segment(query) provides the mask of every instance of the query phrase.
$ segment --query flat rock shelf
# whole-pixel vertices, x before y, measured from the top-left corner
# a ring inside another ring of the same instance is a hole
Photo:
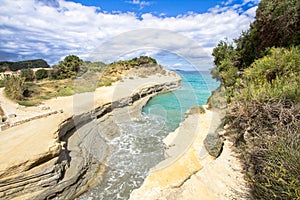
[[[108,142],[120,134],[116,125],[116,122],[135,117],[136,113],[140,113],[143,105],[150,97],[158,93],[169,91],[180,87],[181,78],[175,73],[171,72],[164,75],[155,75],[145,78],[127,79],[117,83],[109,87],[104,87],[98,88],[94,93],[85,93],[67,97],[62,97],[45,101],[44,105],[54,110],[58,110],[63,109],[63,112],[30,121],[0,132],[0,199],[47,199],[51,198],[64,199],[72,199],[95,185],[106,170],[105,162],[108,156],[112,151],[111,146]]]

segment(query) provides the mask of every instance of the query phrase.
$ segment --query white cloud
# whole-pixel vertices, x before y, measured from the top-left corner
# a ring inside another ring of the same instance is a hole
[[[256,6],[254,7],[253,7],[245,11],[244,14],[245,14],[253,18],[254,18],[256,14],[257,6]]]
[[[227,5],[231,4],[234,0],[226,0],[228,1],[223,1],[222,3],[223,5]]]
[[[262,0],[243,0],[243,5],[250,3],[256,4],[256,5]]]
[[[182,63],[176,63],[172,66],[177,67],[181,67],[182,65]]]
[[[213,48],[218,42],[218,41],[227,37],[229,40],[238,36],[242,30],[248,29],[249,24],[253,19],[255,7],[241,13],[236,7],[218,7],[212,8],[209,12],[201,14],[191,13],[174,17],[161,17],[150,14],[143,14],[140,18],[133,13],[108,13],[100,12],[98,7],[83,6],[82,4],[61,0],[57,1],[53,0],[50,5],[34,0],[17,0],[13,1],[9,0],[2,0],[0,7],[0,51],[8,53],[14,53],[19,55],[44,58],[51,63],[57,63],[59,59],[70,54],[76,54],[83,58],[87,58],[92,53],[94,49],[104,44],[109,42],[112,38],[122,40],[107,47],[106,51],[109,52],[115,49],[128,49],[128,51],[134,51],[134,49],[123,48],[126,46],[134,48],[133,42],[142,41],[145,49],[148,47],[155,48],[164,48],[175,53],[179,51],[177,48],[186,46],[180,50],[181,53],[188,54],[192,57],[199,56],[198,47],[205,51],[210,55]],[[135,36],[138,40],[129,39],[122,37],[116,37],[121,34],[124,35],[129,31],[135,34],[141,34]],[[179,42],[176,34],[165,34],[169,31],[180,34],[183,39]],[[198,45],[189,46],[191,40]],[[157,31],[152,30],[162,30],[161,34]],[[164,45],[159,46],[160,42]],[[141,48],[139,44],[137,47]]]
[[[127,1],[125,2],[132,4],[141,6],[140,7],[140,9],[142,9],[146,6],[150,6],[152,3],[151,2],[136,0],[130,0],[132,1]]]

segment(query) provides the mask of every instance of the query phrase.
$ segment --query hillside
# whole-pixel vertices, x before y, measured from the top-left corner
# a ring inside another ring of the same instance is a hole
[[[123,81],[123,77],[127,75],[130,79],[134,79],[138,77],[143,78],[159,73],[164,75],[166,72],[158,62],[154,59],[146,56],[142,56],[138,58],[134,58],[130,60],[123,60],[107,64],[102,63],[104,62],[85,62],[75,55],[67,56],[50,70],[41,69],[34,73],[31,69],[21,70],[20,76],[5,77],[3,81],[4,89],[6,96],[20,104],[26,106],[34,106],[39,104],[45,100],[60,96],[69,96],[78,93],[94,91],[97,87],[106,86],[110,86],[117,81]],[[43,71],[45,76],[40,75],[38,76],[39,71]]]
[[[34,60],[28,60],[15,62],[5,61],[1,61],[0,64],[0,70],[5,70],[5,68],[9,68],[10,70],[15,71],[28,68],[47,68],[51,67],[49,65],[45,60],[41,59],[38,59]]]
[[[212,76],[221,81],[222,85],[209,100],[210,107],[223,107],[227,105],[227,113],[225,118],[227,134],[234,143],[240,159],[243,163],[247,181],[251,189],[251,195],[253,199],[300,199],[300,167],[299,163],[300,157],[300,81],[300,31],[300,22],[299,17],[300,3],[296,0],[262,0],[256,12],[256,19],[251,25],[249,30],[241,34],[234,44],[227,41],[221,41],[213,51],[215,67],[212,71]]]

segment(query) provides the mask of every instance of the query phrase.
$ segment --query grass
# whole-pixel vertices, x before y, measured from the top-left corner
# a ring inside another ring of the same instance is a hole
[[[102,78],[99,83],[99,85],[98,83],[99,87],[104,86],[111,86],[114,81],[109,78]]]
[[[24,106],[28,107],[32,106],[36,106],[41,103],[39,102],[41,101],[35,100],[24,100],[22,101],[17,101],[18,104]]]
[[[38,105],[43,102],[42,101],[50,99],[55,97],[62,96],[70,96],[75,94],[76,93],[92,92],[93,90],[94,92],[97,87],[98,83],[96,77],[85,77],[85,79],[81,79],[79,78],[75,80],[71,79],[57,80],[47,80],[36,82],[38,83],[28,82],[26,83],[26,87],[30,92],[30,96],[25,98],[21,101],[17,101],[20,105],[27,106],[34,106]],[[108,80],[105,82],[105,86],[111,85],[112,81]]]
[[[43,102],[42,101],[50,99],[59,96],[69,96],[74,94],[73,85],[74,85],[74,81],[70,79],[67,79],[63,80],[48,80],[37,82],[38,83],[28,82],[26,83],[26,87],[29,91],[29,97],[25,97],[24,100],[18,101],[16,102],[19,104],[25,106],[34,106],[38,105]]]
[[[107,86],[111,86],[114,82],[122,80],[121,75],[127,73],[131,70],[135,68],[135,73],[140,73],[141,76],[147,76],[141,73],[153,74],[157,72],[157,70],[162,70],[161,66],[157,65],[157,63],[154,59],[147,57],[143,57],[133,59],[128,61],[120,61],[106,65],[102,63],[87,64],[87,70],[82,73],[78,74],[77,79],[49,80],[43,80],[35,82],[25,82],[25,89],[19,93],[21,100],[17,101],[20,105],[29,106],[34,106],[40,104],[42,101],[50,99],[54,97],[63,96],[69,96],[78,93],[90,92],[95,91],[96,87]],[[24,90],[26,91],[26,96],[24,96]],[[15,98],[11,97],[11,99],[17,99]],[[99,78],[101,74],[101,78]]]
[[[63,88],[61,88],[58,92],[59,96],[70,96],[74,94],[74,92],[73,88],[69,87],[71,86],[67,86]]]

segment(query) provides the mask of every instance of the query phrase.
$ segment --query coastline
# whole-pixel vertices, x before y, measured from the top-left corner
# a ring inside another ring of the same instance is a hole
[[[196,113],[192,114],[188,111],[185,119],[175,131],[170,133],[163,141],[165,145],[165,159],[157,165],[151,169],[149,173],[141,187],[133,191],[130,196],[130,200],[136,200],[140,199],[151,200],[173,200],[184,199],[188,200],[195,199],[230,199],[239,195],[241,200],[247,195],[246,183],[243,177],[241,164],[232,150],[232,143],[226,140],[224,142],[223,151],[217,159],[209,155],[203,144],[206,135],[215,130],[221,122],[220,116],[218,112],[207,109],[207,106],[202,106],[206,109],[204,114]]]
[[[99,88],[92,94],[92,98],[87,99],[85,94],[81,96],[63,97],[45,101],[46,106],[50,105],[51,109],[55,109],[63,107],[63,113],[60,113],[31,121],[25,123],[8,129],[0,133],[1,141],[8,141],[1,146],[0,179],[0,199],[4,198],[27,199],[43,199],[51,197],[69,198],[73,198],[80,192],[84,192],[79,188],[88,187],[87,183],[100,168],[100,175],[102,168],[101,164],[105,159],[109,153],[109,149],[106,144],[106,140],[118,133],[100,133],[96,131],[91,131],[93,126],[90,123],[101,120],[105,123],[112,122],[117,119],[120,120],[129,119],[137,114],[150,96],[175,89],[179,87],[181,78],[177,74],[171,73],[165,76],[161,75],[151,76],[147,78],[138,78],[117,83],[110,87],[105,87]],[[97,148],[90,148],[90,145],[101,145],[103,152],[95,156],[99,151],[93,152]],[[117,112],[118,117],[112,120],[113,112]],[[139,101],[139,105],[133,103]],[[72,105],[76,102],[76,108]],[[91,105],[90,99],[94,100]],[[119,114],[124,113],[123,117]],[[68,187],[68,191],[64,189]]]

